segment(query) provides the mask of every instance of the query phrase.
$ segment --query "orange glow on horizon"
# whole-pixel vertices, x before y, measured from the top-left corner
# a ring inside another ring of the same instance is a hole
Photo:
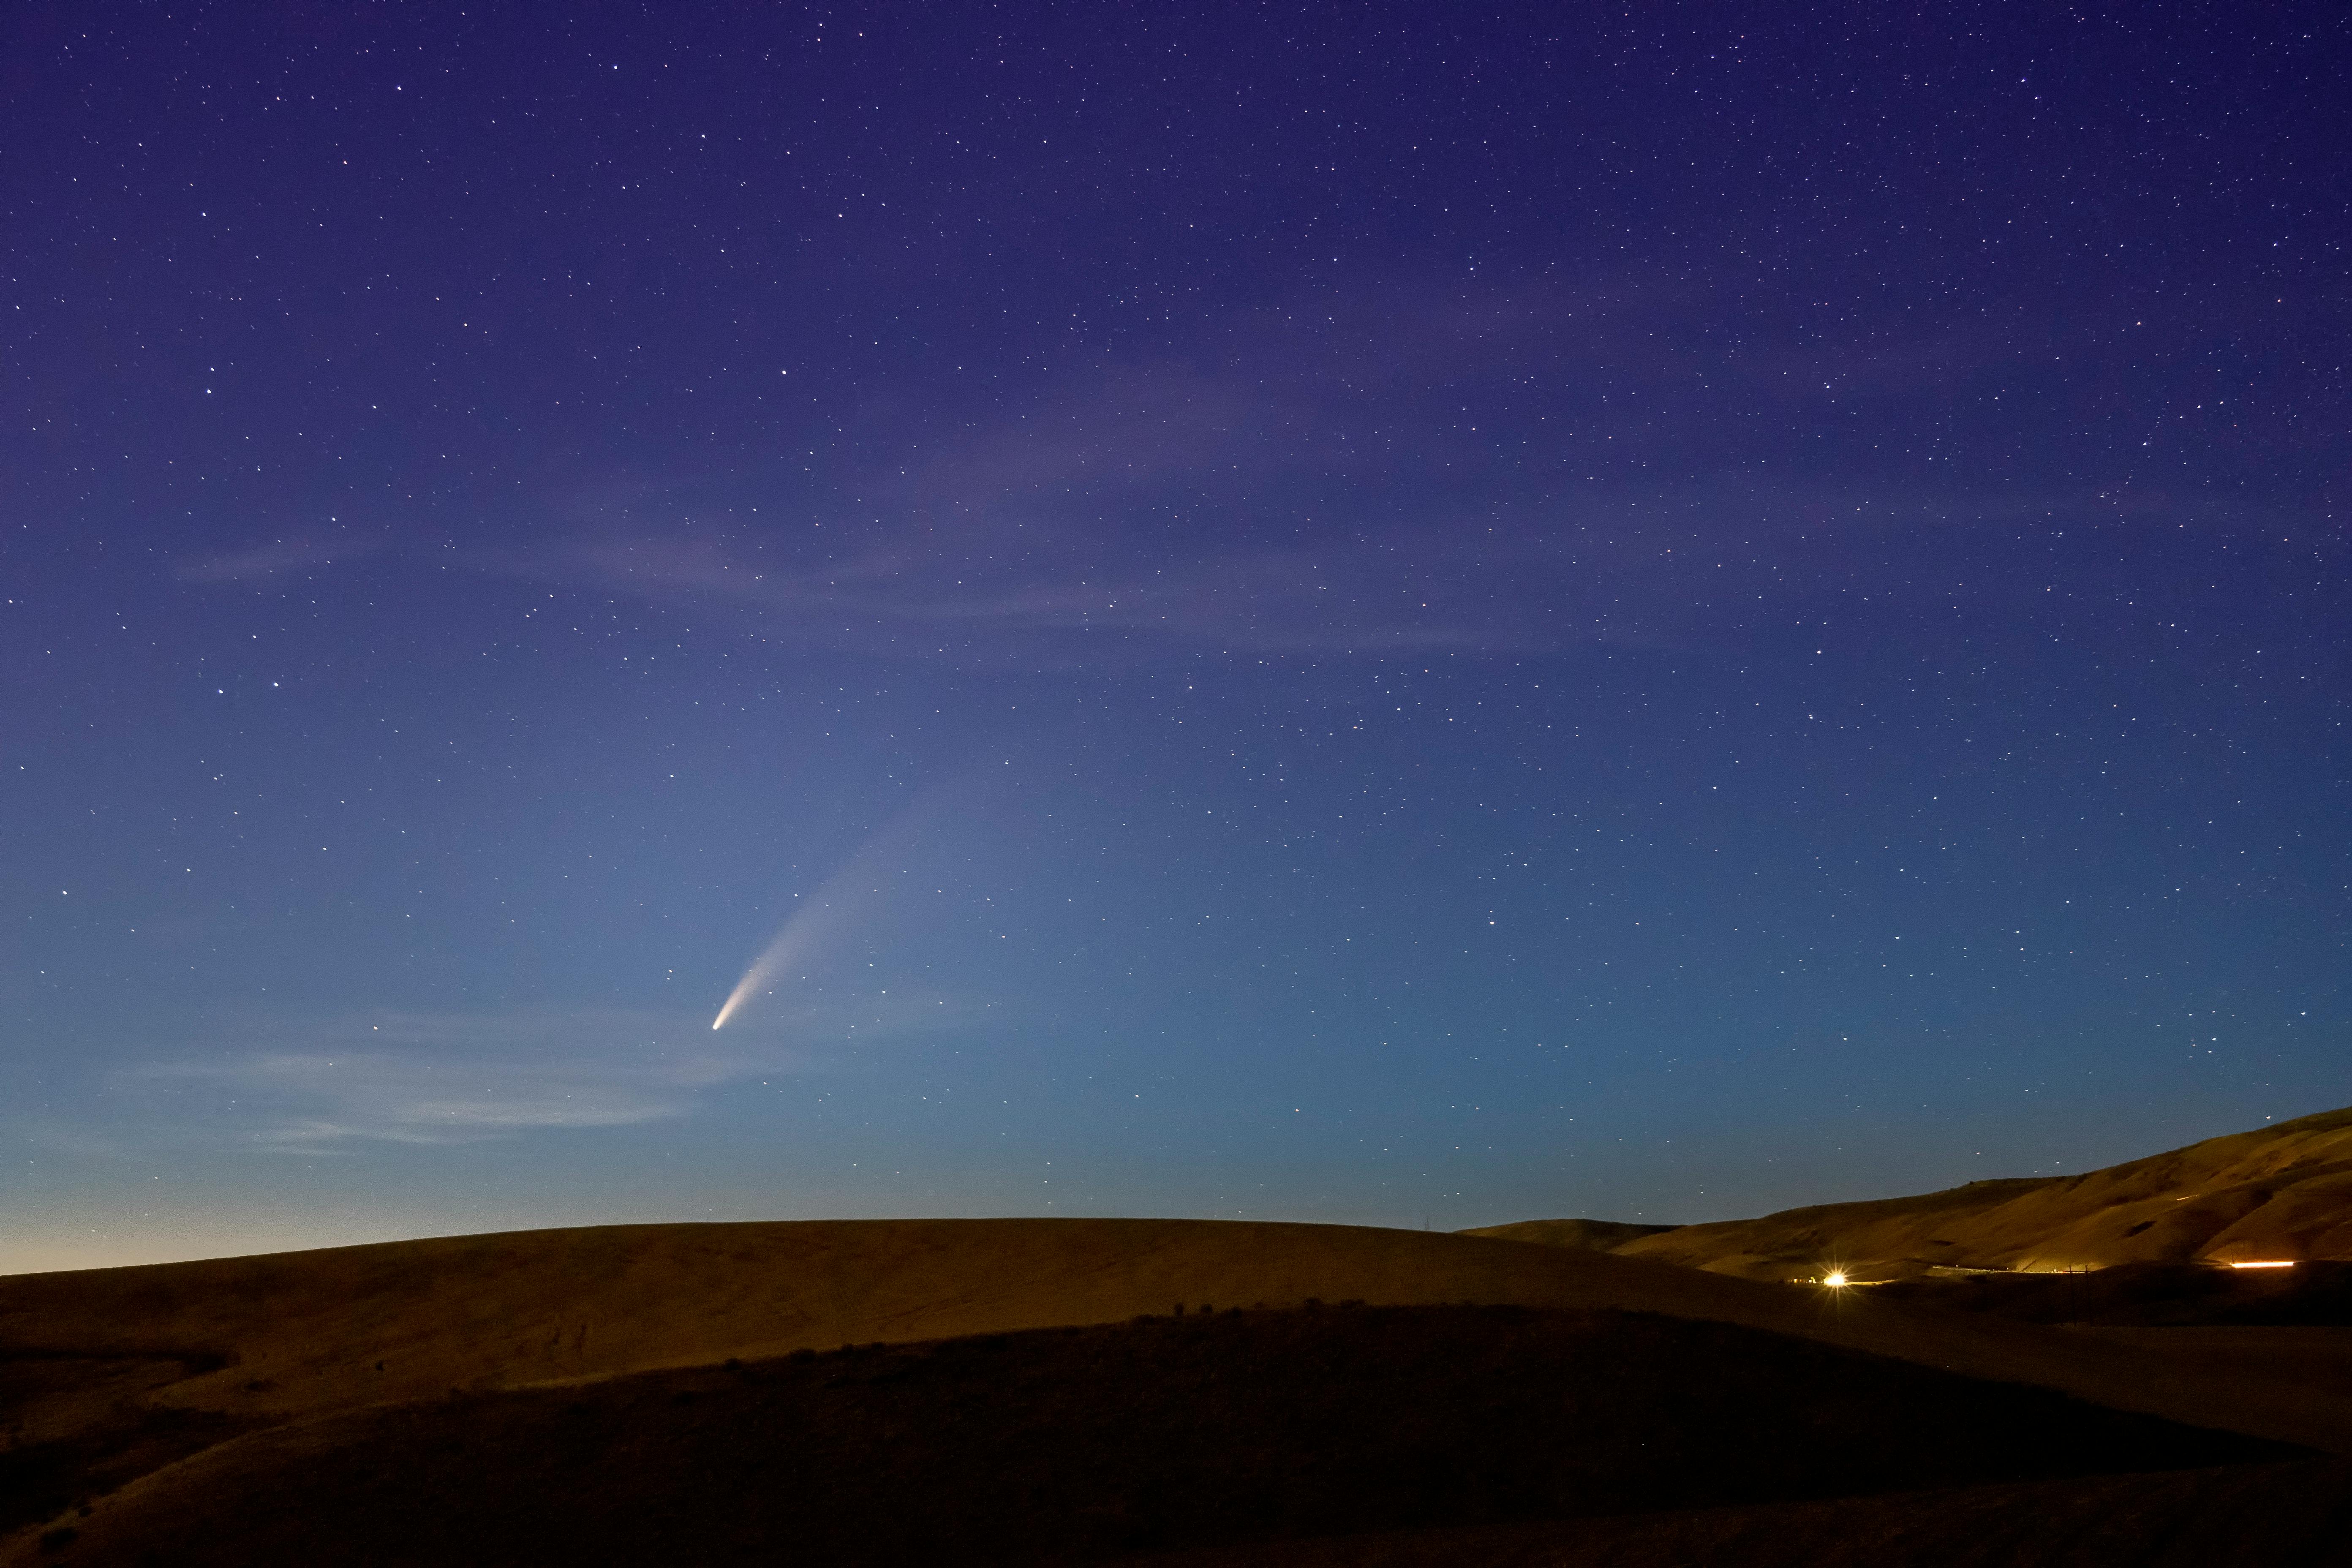
[[[2234,1269],[2266,1268],[2289,1268],[2294,1266],[2294,1260],[2263,1260],[2254,1261],[2233,1262],[2229,1266]]]

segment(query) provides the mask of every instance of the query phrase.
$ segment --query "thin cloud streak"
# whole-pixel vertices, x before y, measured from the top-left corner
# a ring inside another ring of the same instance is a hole
[[[389,547],[389,540],[297,536],[274,541],[242,551],[181,563],[173,574],[182,581],[194,583],[229,583],[262,580],[292,571],[307,570],[374,555]]]
[[[1058,666],[1225,651],[1301,656],[1408,653],[1537,654],[1583,646],[1685,646],[1818,596],[1813,544],[1829,529],[1891,555],[1918,529],[2013,525],[2024,514],[2097,518],[2099,491],[2048,500],[1935,486],[1906,470],[1818,485],[1787,465],[1791,453],[1864,401],[1948,395],[1954,374],[2022,351],[1934,336],[1838,347],[1673,333],[1673,312],[1710,310],[1735,323],[1747,285],[1617,277],[1576,289],[1538,281],[1472,296],[1395,287],[1208,324],[1185,353],[1069,372],[1018,401],[955,421],[956,437],[875,462],[833,499],[809,498],[787,523],[772,498],[748,512],[691,504],[638,485],[578,509],[588,533],[488,567],[709,613],[748,635],[889,657]]]
[[[1530,342],[1571,329],[1588,344],[1643,297],[1536,288],[1498,290],[1468,304],[1428,291],[1369,289],[1337,313],[1268,312],[1218,323],[1205,340],[1247,345],[1237,353],[1160,357],[1064,374],[1024,401],[961,423],[965,433],[846,486],[860,500],[810,500],[794,523],[722,522],[631,481],[573,502],[585,533],[536,552],[471,557],[481,569],[721,611],[752,635],[835,645],[883,655],[1055,663],[1223,650],[1282,653],[1518,651],[1557,645],[1549,607],[1496,603],[1492,578],[1524,564],[1494,528],[1473,431],[1456,429],[1461,387],[1505,381],[1524,369]],[[1410,405],[1455,399],[1450,409],[1405,408],[1410,430],[1396,429],[1398,396]],[[1426,480],[1457,460],[1435,495]]]
[[[1879,331],[1826,345],[1730,333],[1752,282],[1603,277],[1577,289],[1538,280],[1476,293],[1394,286],[1205,323],[1185,352],[1073,369],[984,411],[930,410],[953,437],[875,458],[836,489],[794,500],[714,503],[705,481],[667,488],[639,476],[570,499],[570,535],[533,548],[467,554],[476,569],[681,608],[745,637],[892,658],[1052,668],[1223,653],[1282,656],[1538,655],[1577,647],[1678,647],[1730,640],[1846,590],[1903,592],[1925,537],[2115,522],[2126,488],[2094,480],[2074,496],[2037,496],[1902,468],[1826,480],[1789,462],[1861,406],[1952,395],[1954,382],[2045,351],[2049,335]],[[1668,330],[1676,311],[1722,317],[1727,337]],[[1859,563],[1827,561],[1821,542],[1832,533],[1863,553]]]
[[[667,603],[702,605],[730,615],[747,631],[898,654],[941,652],[974,659],[1011,654],[1053,658],[1057,642],[1073,638],[1124,637],[1146,653],[1220,649],[1297,653],[1447,649],[1508,651],[1545,640],[1530,627],[1451,613],[1467,596],[1494,550],[1435,552],[1418,568],[1380,559],[1382,547],[1240,550],[1140,574],[1024,575],[993,565],[980,552],[936,551],[925,558],[895,544],[879,545],[833,569],[798,572],[762,563],[755,552],[657,533],[576,546],[524,568],[531,576]]]
[[[475,1142],[537,1131],[620,1127],[687,1116],[707,1094],[749,1078],[812,1071],[842,1042],[881,1043],[961,1020],[967,1012],[949,997],[908,995],[800,1006],[758,1030],[739,1030],[724,1044],[712,1043],[708,1030],[668,1015],[582,1013],[504,1015],[373,1015],[320,1026],[303,1044],[259,1049],[216,1063],[162,1062],[116,1073],[114,1088],[135,1100],[167,1099],[174,1120],[206,1142],[227,1142],[262,1152],[323,1154],[370,1143],[431,1145]]]

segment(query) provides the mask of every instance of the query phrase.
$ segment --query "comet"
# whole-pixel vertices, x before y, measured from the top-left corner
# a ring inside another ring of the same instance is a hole
[[[721,1029],[750,998],[769,988],[771,982],[807,952],[830,923],[826,917],[833,913],[833,905],[820,894],[789,918],[771,942],[751,963],[718,1012],[711,1026],[714,1031]]]
[[[777,978],[795,969],[827,940],[876,910],[885,899],[886,866],[935,816],[945,792],[934,789],[872,837],[785,921],[772,941],[751,963],[717,1014],[711,1027],[715,1032],[729,1024],[752,998],[767,992]]]

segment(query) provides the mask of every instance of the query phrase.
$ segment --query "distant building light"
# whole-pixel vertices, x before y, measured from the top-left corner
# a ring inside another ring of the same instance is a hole
[[[1832,1271],[1824,1277],[1822,1284],[1833,1289],[1842,1289],[1848,1284],[1848,1276],[1843,1271]]]
[[[2288,1268],[2294,1267],[2294,1260],[2234,1261],[2229,1266],[2234,1269]]]

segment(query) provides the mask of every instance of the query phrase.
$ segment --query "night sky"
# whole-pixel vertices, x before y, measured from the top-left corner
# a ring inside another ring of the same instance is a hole
[[[2352,637],[2347,637],[2352,27],[2342,5],[16,5],[0,30],[0,1270],[614,1220],[1024,1214],[1277,1217],[1447,1228],[1549,1215],[1679,1222],[2094,1165],[2352,1101]]]

